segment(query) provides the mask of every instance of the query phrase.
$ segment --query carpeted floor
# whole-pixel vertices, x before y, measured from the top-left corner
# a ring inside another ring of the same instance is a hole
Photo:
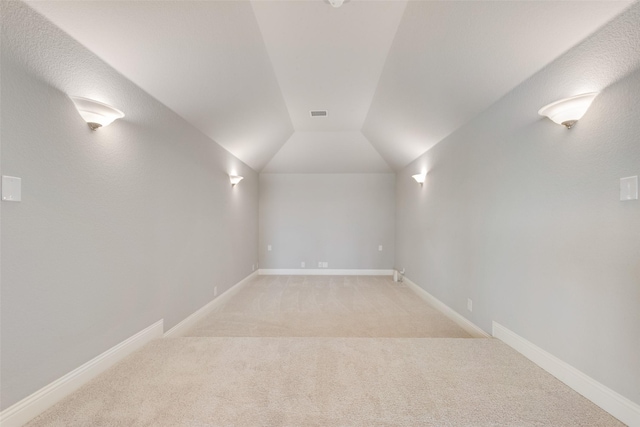
[[[430,316],[445,328],[451,327],[405,287],[382,278],[261,278],[237,293],[228,303],[192,330],[188,337],[156,340],[34,420],[30,426],[431,426],[621,426],[618,421],[501,342],[493,339],[424,338],[431,333],[441,337],[441,332],[418,326],[403,316],[407,313]],[[313,336],[318,329],[294,323],[311,321],[319,313],[328,316],[345,316],[327,321],[323,333],[333,330],[339,337]],[[397,336],[414,333],[419,337],[396,337],[392,329],[381,329],[388,337],[374,337],[375,325],[400,324]],[[368,316],[381,317],[364,325],[340,325],[340,320],[357,322]],[[261,321],[273,321],[278,327],[260,325]],[[248,336],[226,336],[234,331]],[[297,335],[284,337],[284,330]],[[242,320],[242,312],[253,317]]]
[[[469,334],[422,300],[404,284],[394,282],[388,276],[259,276],[256,280],[244,287],[235,297],[189,332],[186,336],[269,337],[433,337],[470,338]]]

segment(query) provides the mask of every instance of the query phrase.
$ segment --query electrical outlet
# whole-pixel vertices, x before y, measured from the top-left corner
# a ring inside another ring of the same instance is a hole
[[[323,262],[318,262],[318,268],[322,268],[323,266]]]
[[[272,245],[268,245],[267,248],[268,251],[272,251]]]
[[[252,264],[252,271],[255,271],[255,264]]]
[[[215,286],[214,289],[214,297],[218,296],[217,295],[217,286]]]
[[[323,262],[323,268],[328,268],[328,262]]]
[[[379,251],[382,251],[383,249],[383,245],[379,245],[378,248]]]
[[[305,268],[305,262],[303,262],[305,261],[301,262],[301,268]]]
[[[469,297],[467,300],[467,307],[468,311],[472,312],[473,308],[473,303],[471,299]]]

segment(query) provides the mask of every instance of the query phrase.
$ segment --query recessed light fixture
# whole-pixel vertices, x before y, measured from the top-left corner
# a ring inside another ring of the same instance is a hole
[[[538,112],[541,116],[545,116],[557,123],[565,126],[569,129],[574,126],[577,121],[581,119],[588,109],[598,93],[588,93],[560,100],[552,103],[541,108]]]
[[[412,178],[422,186],[424,184],[426,177],[427,173],[425,172],[423,172],[418,174],[412,175]]]
[[[97,130],[98,128],[107,126],[117,119],[124,117],[124,113],[121,111],[103,103],[86,98],[80,97],[70,97],[81,116],[87,123],[92,130]]]
[[[243,178],[242,176],[234,175],[229,175],[230,183],[231,181],[231,186],[233,187],[239,183]]]

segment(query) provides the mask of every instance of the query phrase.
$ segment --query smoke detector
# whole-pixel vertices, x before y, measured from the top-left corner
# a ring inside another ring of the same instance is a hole
[[[313,117],[327,117],[328,115],[328,111],[326,110],[311,110],[310,112],[310,116]]]

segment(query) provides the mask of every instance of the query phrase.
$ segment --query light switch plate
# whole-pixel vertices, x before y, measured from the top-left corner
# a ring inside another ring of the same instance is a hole
[[[623,201],[634,200],[638,200],[638,176],[633,176],[629,177],[620,179],[620,200]]]
[[[17,177],[9,176],[2,176],[2,201],[8,201],[21,202],[21,178]]]

